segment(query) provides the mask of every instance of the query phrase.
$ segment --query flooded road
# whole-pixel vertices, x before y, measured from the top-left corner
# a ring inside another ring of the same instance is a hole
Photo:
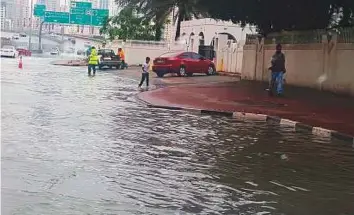
[[[69,68],[49,65],[49,59],[25,58],[24,71],[17,70],[17,61],[12,59],[2,59],[1,72],[1,118],[2,214],[36,215],[41,214],[241,214],[291,214],[314,215],[354,214],[354,151],[350,144],[304,133],[294,133],[288,128],[261,122],[238,122],[228,118],[189,114],[184,112],[147,108],[135,100],[138,81],[117,71],[101,71],[94,77],[88,77],[85,68]]]

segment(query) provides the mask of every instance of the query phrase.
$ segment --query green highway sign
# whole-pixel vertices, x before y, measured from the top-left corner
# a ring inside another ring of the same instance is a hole
[[[90,2],[80,2],[72,1],[71,4],[71,8],[82,8],[91,9],[92,7],[92,3]]]
[[[84,8],[71,8],[70,11],[70,24],[87,25],[91,25],[91,21],[92,17],[91,18],[92,9]]]
[[[54,23],[69,24],[69,21],[70,17],[68,12],[61,12],[49,11],[45,11],[44,18],[44,22],[50,23]]]
[[[43,17],[46,9],[46,6],[44,5],[39,4],[35,4],[34,6],[34,10],[33,14],[34,13],[33,15],[39,17]]]
[[[104,21],[109,15],[109,11],[105,9],[92,9],[92,3],[88,2],[72,1],[71,4],[70,13],[66,12],[45,11],[45,5],[36,4],[34,8],[34,16],[44,17],[44,22],[51,23],[70,24],[85,25],[98,26],[102,26]]]
[[[96,26],[102,26],[104,21],[105,21],[105,20],[109,15],[109,11],[105,9],[92,9],[92,20],[91,25]]]

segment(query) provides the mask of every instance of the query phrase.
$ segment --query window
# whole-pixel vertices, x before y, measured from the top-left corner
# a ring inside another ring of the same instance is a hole
[[[184,54],[183,52],[180,56],[180,58],[185,59],[191,58],[190,53],[186,52]]]
[[[192,59],[199,60],[201,57],[202,56],[196,53],[192,53]]]
[[[165,53],[160,56],[161,57],[173,57],[177,56],[180,52],[167,52],[169,53]]]

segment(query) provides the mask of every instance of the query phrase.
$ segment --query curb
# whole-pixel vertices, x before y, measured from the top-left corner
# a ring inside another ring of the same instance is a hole
[[[237,77],[241,77],[241,73],[239,73],[235,72],[237,73],[227,72],[218,71],[215,73],[219,76],[226,76]]]
[[[307,131],[311,132],[311,134],[324,137],[334,138],[345,141],[351,142],[354,148],[354,137],[349,135],[345,134],[332,130],[326,129],[321,127],[317,127],[309,125],[303,123],[282,118],[276,116],[272,116],[263,114],[259,114],[242,112],[233,112],[214,110],[205,110],[179,107],[154,105],[142,100],[137,94],[136,98],[148,107],[151,108],[157,108],[173,110],[180,110],[197,114],[204,114],[221,116],[230,117],[235,119],[244,121],[245,120],[251,120],[269,122],[275,123],[284,126],[288,127],[293,128],[295,132],[302,131]]]

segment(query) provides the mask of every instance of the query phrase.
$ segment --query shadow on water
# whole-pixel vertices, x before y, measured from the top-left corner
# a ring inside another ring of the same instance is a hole
[[[97,72],[95,77],[88,78],[86,68],[71,68],[48,65],[48,60],[33,58],[21,73],[16,67],[16,61],[2,61],[2,214],[9,214],[260,214],[352,214],[354,191],[354,150],[348,145],[339,141],[313,136],[307,133],[294,133],[290,128],[259,122],[239,122],[228,118],[189,114],[185,112],[146,108],[135,100],[138,80],[125,77],[114,71]]]

